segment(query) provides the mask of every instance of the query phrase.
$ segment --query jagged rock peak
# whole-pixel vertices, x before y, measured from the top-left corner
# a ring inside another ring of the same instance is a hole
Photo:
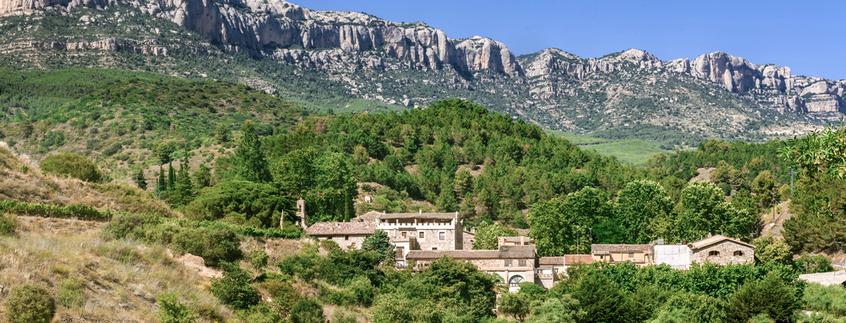
[[[536,57],[547,57],[559,59],[572,60],[582,60],[582,58],[572,53],[556,48],[547,48],[535,53]]]
[[[523,71],[515,55],[513,55],[504,43],[486,37],[478,36],[474,36],[470,38],[462,40],[455,45],[460,60],[457,62],[460,67],[472,72],[490,71],[514,76],[523,75]]]
[[[621,52],[616,55],[618,58],[630,61],[639,62],[643,61],[646,62],[661,63],[661,60],[656,57],[650,53],[646,51],[640,49],[636,49],[632,48]]]

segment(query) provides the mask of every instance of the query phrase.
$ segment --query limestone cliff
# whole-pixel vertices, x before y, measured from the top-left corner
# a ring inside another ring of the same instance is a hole
[[[458,97],[475,100],[495,110],[540,124],[548,128],[624,136],[635,132],[658,138],[674,137],[678,132],[696,138],[716,137],[754,139],[796,135],[845,118],[846,104],[843,99],[846,82],[794,75],[788,67],[754,64],[743,58],[719,52],[705,54],[695,58],[664,61],[641,49],[630,49],[595,58],[583,58],[556,48],[517,57],[501,42],[479,36],[453,40],[445,32],[422,23],[396,23],[363,13],[311,10],[280,0],[0,0],[0,16],[20,16],[0,19],[0,54],[28,66],[114,66],[166,71],[171,74],[226,78],[278,93],[309,96],[331,87],[332,96],[380,101],[391,105],[420,106],[441,98]],[[246,64],[239,73],[229,71],[229,66],[238,62]],[[42,24],[40,19],[57,19],[58,23]],[[198,63],[203,56],[212,65]]]
[[[26,14],[47,8],[70,10],[77,7],[101,8],[112,5],[131,5],[153,16],[164,18],[199,34],[213,43],[230,49],[246,51],[256,56],[277,56],[287,60],[308,59],[312,65],[325,65],[331,63],[322,60],[333,55],[296,53],[274,53],[278,49],[331,50],[339,49],[346,52],[364,52],[375,51],[406,63],[413,68],[438,70],[448,66],[462,73],[491,72],[517,76],[523,73],[515,57],[504,44],[486,38],[478,37],[461,41],[452,40],[441,30],[421,24],[402,24],[386,21],[366,14],[345,12],[313,11],[279,0],[227,0],[218,2],[210,0],[3,0],[0,3],[0,16]]]

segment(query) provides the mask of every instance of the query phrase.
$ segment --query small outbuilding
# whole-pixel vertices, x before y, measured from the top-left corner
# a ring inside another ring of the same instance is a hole
[[[691,252],[691,262],[696,263],[710,263],[722,265],[735,264],[748,264],[754,262],[754,246],[739,240],[720,235],[715,235],[690,244],[688,246]]]

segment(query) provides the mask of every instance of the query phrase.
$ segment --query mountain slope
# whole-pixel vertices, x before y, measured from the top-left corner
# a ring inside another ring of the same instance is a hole
[[[421,106],[440,98],[457,97],[475,100],[495,110],[536,122],[546,128],[596,134],[608,137],[637,137],[657,139],[685,146],[707,137],[756,140],[799,134],[843,119],[846,104],[842,98],[846,82],[792,75],[789,68],[770,65],[757,65],[722,52],[705,54],[691,60],[662,61],[647,52],[633,49],[587,60],[554,48],[518,58],[501,42],[478,36],[466,39],[450,39],[442,30],[420,23],[395,23],[362,13],[310,10],[281,0],[161,1],[131,0],[97,0],[54,3],[42,0],[0,0],[0,52],[10,65],[49,68],[68,66],[109,66],[153,71],[196,78],[209,77],[243,83],[320,108],[333,107],[339,110],[363,105],[382,106]]]

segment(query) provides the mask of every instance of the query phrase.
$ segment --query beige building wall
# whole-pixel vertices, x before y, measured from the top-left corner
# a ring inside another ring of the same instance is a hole
[[[395,220],[378,223],[378,229],[383,230],[389,237],[391,242],[399,245],[403,244],[412,239],[416,240],[416,250],[432,250],[445,251],[462,250],[463,246],[463,229],[460,223],[455,220],[451,220],[447,222],[432,221],[428,221],[421,219],[404,219],[399,221]]]
[[[748,264],[754,262],[754,249],[748,246],[737,243],[729,240],[727,240],[699,249],[692,251],[691,258],[692,263],[710,263],[722,265],[733,264]]]
[[[629,253],[625,252],[614,252],[607,254],[594,254],[593,257],[594,261],[599,262],[609,262],[614,263],[631,262],[637,264],[648,264],[652,263],[652,257],[648,254],[640,252]]]

